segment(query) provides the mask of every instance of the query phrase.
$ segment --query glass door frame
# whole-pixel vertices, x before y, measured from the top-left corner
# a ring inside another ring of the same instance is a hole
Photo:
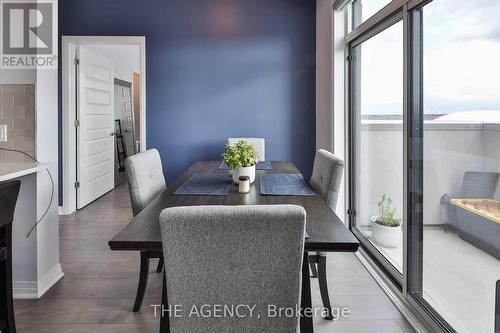
[[[394,0],[373,16],[350,31],[345,38],[346,60],[346,102],[347,124],[346,128],[347,156],[347,201],[349,228],[359,240],[364,251],[393,284],[399,292],[400,299],[434,332],[456,332],[436,310],[422,298],[423,264],[423,102],[423,49],[422,8],[434,0]],[[355,204],[356,186],[355,182],[356,164],[348,162],[356,158],[357,130],[356,98],[356,63],[360,59],[356,59],[353,48],[402,20],[403,22],[403,144],[403,222],[403,260],[402,275],[355,226],[356,219]],[[356,19],[356,13],[352,13],[352,20]]]
[[[407,154],[406,158],[407,168],[406,182],[407,186],[406,193],[407,208],[406,249],[406,290],[405,294],[408,302],[431,318],[442,332],[457,332],[447,322],[423,297],[423,234],[424,158],[424,149],[423,68],[423,18],[422,9],[433,0],[426,0],[406,12],[406,19],[407,37],[405,58],[407,62],[405,73],[406,110]]]
[[[347,44],[347,61],[349,81],[347,94],[348,108],[348,126],[349,156],[353,156],[353,160],[358,159],[359,149],[356,149],[359,143],[358,136],[359,112],[355,112],[360,93],[356,90],[361,86],[357,84],[359,79],[359,74],[356,69],[360,67],[360,59],[356,54],[355,48],[380,33],[391,27],[403,19],[402,11],[397,11],[373,28],[359,35]],[[348,213],[350,229],[356,236],[371,259],[375,261],[393,283],[402,291],[403,281],[403,276],[375,246],[355,227],[356,223],[356,185],[353,178],[357,175],[356,163],[348,163],[349,173],[348,185],[349,187]]]

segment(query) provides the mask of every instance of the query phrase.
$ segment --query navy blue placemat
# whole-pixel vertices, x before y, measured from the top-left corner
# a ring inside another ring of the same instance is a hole
[[[263,195],[292,196],[315,196],[315,193],[306,182],[303,177],[299,174],[266,174],[260,176],[260,193]]]
[[[256,166],[256,170],[270,170],[272,169],[272,165],[270,161],[260,161],[262,162],[258,162]],[[230,167],[223,161],[222,161],[219,166],[218,169],[221,170],[230,170]]]
[[[231,189],[232,184],[232,180],[231,175],[224,175],[209,173],[194,173],[191,177],[184,182],[174,193],[176,195],[196,195],[219,196],[223,196],[228,195]]]

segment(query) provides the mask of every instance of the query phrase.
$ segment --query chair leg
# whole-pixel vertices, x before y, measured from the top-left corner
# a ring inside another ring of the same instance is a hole
[[[319,255],[310,255],[308,259],[309,259],[309,263],[313,278],[318,278],[317,263],[318,265],[319,259]]]
[[[158,263],[157,270],[156,268],[156,273],[161,273],[163,269],[164,265],[164,261],[163,257],[160,257]]]
[[[320,292],[324,308],[328,311],[328,315],[324,318],[328,320],[333,320],[332,311],[328,290],[327,280],[326,267],[326,256],[319,256],[318,266],[319,276],[318,280],[319,284]]]
[[[160,333],[169,333],[170,331],[170,326],[169,319],[170,313],[164,315],[162,310],[161,312],[160,323]],[[163,273],[162,294],[162,299],[161,301],[163,310],[164,309],[168,309],[168,298],[165,273]]]
[[[140,267],[140,271],[139,282],[135,302],[133,309],[133,312],[138,312],[140,309],[142,304],[146,289],[148,280],[149,271],[150,257],[147,252],[141,252]]]
[[[309,258],[308,254],[305,252],[303,257],[302,276],[301,304],[302,312],[308,309],[312,309],[311,293],[310,282],[310,278],[308,258]],[[300,333],[314,333],[313,322],[313,316],[305,315],[300,317]]]

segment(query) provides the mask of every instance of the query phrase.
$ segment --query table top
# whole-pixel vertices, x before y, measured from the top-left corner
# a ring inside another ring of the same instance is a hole
[[[160,212],[164,209],[170,207],[204,205],[256,205],[293,204],[301,206],[306,210],[306,229],[309,236],[305,243],[305,251],[335,252],[356,252],[360,243],[336,215],[319,196],[260,196],[259,181],[260,175],[272,173],[300,173],[291,162],[272,162],[272,170],[257,170],[255,182],[251,186],[251,191],[247,194],[240,194],[237,190],[237,186],[233,185],[230,194],[226,196],[210,196],[176,195],[172,194],[194,173],[208,172],[222,174],[230,174],[229,170],[218,170],[220,161],[202,161],[194,164],[188,169],[157,198],[152,202],[109,242],[111,250],[161,251],[162,249],[159,221]]]

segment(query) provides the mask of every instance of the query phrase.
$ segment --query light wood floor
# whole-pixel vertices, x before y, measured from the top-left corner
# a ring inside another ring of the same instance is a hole
[[[109,250],[107,242],[130,221],[132,214],[126,186],[121,186],[84,209],[70,216],[62,216],[60,220],[60,258],[65,277],[39,300],[15,300],[16,323],[19,332],[54,333],[65,332],[88,333],[104,332],[105,333],[158,332],[158,319],[154,319],[152,304],[159,304],[161,296],[161,275],[154,272],[155,266],[152,262],[149,282],[141,313],[131,313],[137,285],[139,264],[139,257],[137,253],[129,252],[114,252]],[[350,307],[351,317],[335,321],[327,321],[320,318],[315,319],[315,332],[387,333],[400,332],[413,332],[413,330],[389,300],[353,254],[333,254],[328,257],[330,295],[334,306]],[[316,280],[312,280],[313,306],[321,306],[319,291]]]

